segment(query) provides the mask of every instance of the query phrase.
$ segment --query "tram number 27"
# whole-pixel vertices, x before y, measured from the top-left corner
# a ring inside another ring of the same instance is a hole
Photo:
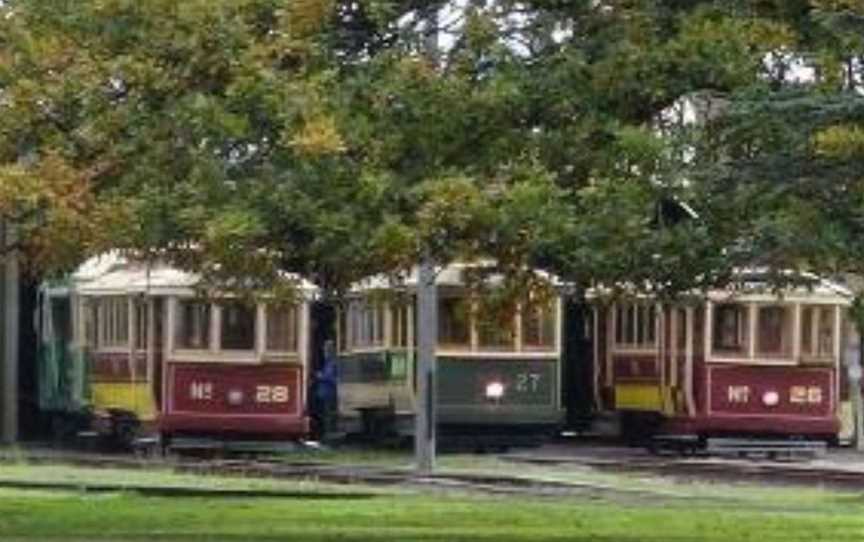
[[[280,385],[273,386],[267,385],[260,385],[256,387],[256,393],[255,397],[257,403],[285,403],[289,401],[289,387]]]
[[[539,390],[542,375],[540,373],[528,372],[516,373],[516,386],[515,384],[516,391],[523,393],[533,393]]]

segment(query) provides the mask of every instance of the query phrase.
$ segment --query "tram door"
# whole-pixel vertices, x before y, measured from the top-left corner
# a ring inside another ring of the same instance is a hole
[[[162,383],[163,377],[164,347],[164,329],[166,304],[163,297],[153,297],[151,301],[149,319],[150,324],[149,327],[152,331],[149,341],[148,347],[151,353],[152,373],[153,378],[151,383],[157,411],[163,411]]]
[[[565,299],[563,311],[561,377],[562,404],[566,410],[566,423],[569,428],[579,428],[587,424],[594,410],[593,369],[593,314],[591,308],[583,302]]]

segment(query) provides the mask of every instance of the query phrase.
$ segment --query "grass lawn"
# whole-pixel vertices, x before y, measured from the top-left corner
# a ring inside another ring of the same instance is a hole
[[[228,488],[267,487],[308,493],[310,498],[188,498],[145,497],[125,492],[92,494],[76,491],[0,489],[0,541],[66,540],[159,541],[225,540],[229,541],[288,540],[400,541],[421,540],[536,541],[553,540],[586,541],[672,541],[699,540],[731,542],[746,541],[864,541],[864,495],[820,490],[771,489],[749,486],[679,483],[665,479],[603,478],[615,487],[639,487],[639,498],[565,498],[486,497],[461,493],[374,490],[358,499],[350,493],[369,489],[353,485],[344,497],[320,498],[320,494],[346,489],[308,482],[179,475],[169,473],[0,464],[0,481],[123,482],[136,486],[157,484]],[[579,471],[572,471],[569,478],[579,479]],[[564,474],[547,474],[558,479]]]

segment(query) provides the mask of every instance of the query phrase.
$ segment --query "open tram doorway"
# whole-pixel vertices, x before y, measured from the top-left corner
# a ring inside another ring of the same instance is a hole
[[[562,405],[566,412],[565,423],[565,431],[582,432],[589,428],[594,411],[593,321],[593,312],[590,306],[581,300],[571,299],[565,299],[563,307],[561,383]]]
[[[322,425],[324,418],[335,414],[325,411],[330,407],[316,398],[316,375],[322,370],[325,360],[325,351],[328,340],[335,353],[336,343],[336,317],[337,313],[334,304],[323,301],[318,301],[310,304],[309,333],[307,377],[307,403],[312,426],[312,432],[313,438],[326,438],[329,423]]]

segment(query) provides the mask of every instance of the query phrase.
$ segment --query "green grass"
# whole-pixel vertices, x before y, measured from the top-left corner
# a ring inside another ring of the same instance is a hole
[[[814,489],[781,489],[742,485],[680,483],[665,478],[598,473],[585,469],[518,466],[520,475],[607,485],[624,493],[635,488],[636,497],[621,498],[614,491],[602,497],[567,498],[485,497],[461,493],[373,490],[378,496],[366,499],[338,498],[324,500],[310,498],[248,499],[226,498],[149,498],[126,492],[90,494],[84,492],[0,489],[0,541],[72,540],[77,541],[273,541],[280,540],[409,541],[489,541],[502,542],[559,540],[612,542],[705,540],[721,542],[758,541],[864,541],[864,498],[861,494]],[[78,484],[111,483],[121,486],[174,485],[223,489],[264,488],[289,490],[312,495],[346,488],[305,481],[256,480],[239,477],[178,475],[165,471],[152,472],[18,464],[0,466],[0,482],[22,480]],[[451,457],[443,461],[443,470],[481,472],[515,468],[491,458]],[[370,488],[357,485],[347,489],[366,491]]]
[[[838,541],[864,539],[864,508],[854,513],[799,512],[789,513],[741,509],[735,511],[696,506],[625,506],[608,503],[540,501],[528,502],[517,499],[503,499],[408,495],[362,500],[313,501],[301,499],[269,500],[143,498],[125,494],[94,496],[0,491],[0,540],[135,540],[172,541],[211,540],[368,540],[379,541],[437,540],[542,541],[546,540],[657,541],[692,540],[720,541],[815,540]]]

